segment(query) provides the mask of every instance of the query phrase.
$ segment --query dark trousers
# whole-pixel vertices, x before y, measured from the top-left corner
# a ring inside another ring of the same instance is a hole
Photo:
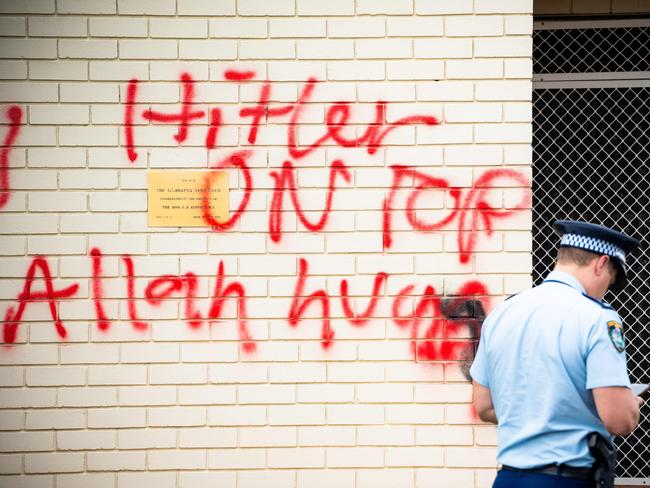
[[[495,481],[492,488],[593,488],[593,482],[584,480],[575,479],[563,476],[557,476],[545,474],[529,473],[518,471],[499,470]]]

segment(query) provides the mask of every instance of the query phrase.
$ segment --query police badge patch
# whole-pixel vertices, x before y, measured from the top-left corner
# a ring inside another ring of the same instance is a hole
[[[625,348],[625,340],[622,329],[622,325],[615,321],[607,321],[608,333],[611,341],[618,352],[623,352]]]

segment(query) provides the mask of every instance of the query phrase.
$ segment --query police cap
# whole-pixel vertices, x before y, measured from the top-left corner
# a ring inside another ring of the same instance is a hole
[[[612,257],[619,268],[615,282],[610,288],[615,291],[621,291],[627,282],[626,269],[626,255],[641,244],[638,240],[618,231],[596,224],[578,221],[561,220],[554,223],[554,230],[561,235],[560,247],[573,247]]]

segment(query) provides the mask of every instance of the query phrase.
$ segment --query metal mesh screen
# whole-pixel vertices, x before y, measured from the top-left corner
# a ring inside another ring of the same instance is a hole
[[[650,27],[621,27],[615,28],[559,29],[539,30],[534,33],[533,62],[533,70],[535,74],[558,73],[586,73],[611,72],[650,71]]]
[[[539,284],[552,267],[558,241],[551,224],[558,219],[587,220],[618,228],[642,239],[641,248],[629,259],[631,279],[623,292],[605,297],[619,312],[625,325],[629,372],[632,382],[650,383],[650,285],[648,269],[650,250],[647,240],[650,230],[650,88],[573,88],[569,89],[538,89],[534,90],[533,167],[533,198],[534,282]],[[650,478],[650,418],[647,407],[642,410],[643,419],[640,426],[630,437],[617,439],[619,454],[617,478]]]

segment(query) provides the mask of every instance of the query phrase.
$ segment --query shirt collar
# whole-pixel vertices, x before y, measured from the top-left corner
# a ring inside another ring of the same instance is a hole
[[[577,278],[570,274],[562,271],[553,271],[549,273],[544,281],[554,281],[561,282],[572,287],[581,293],[586,294],[586,291],[583,286]]]

